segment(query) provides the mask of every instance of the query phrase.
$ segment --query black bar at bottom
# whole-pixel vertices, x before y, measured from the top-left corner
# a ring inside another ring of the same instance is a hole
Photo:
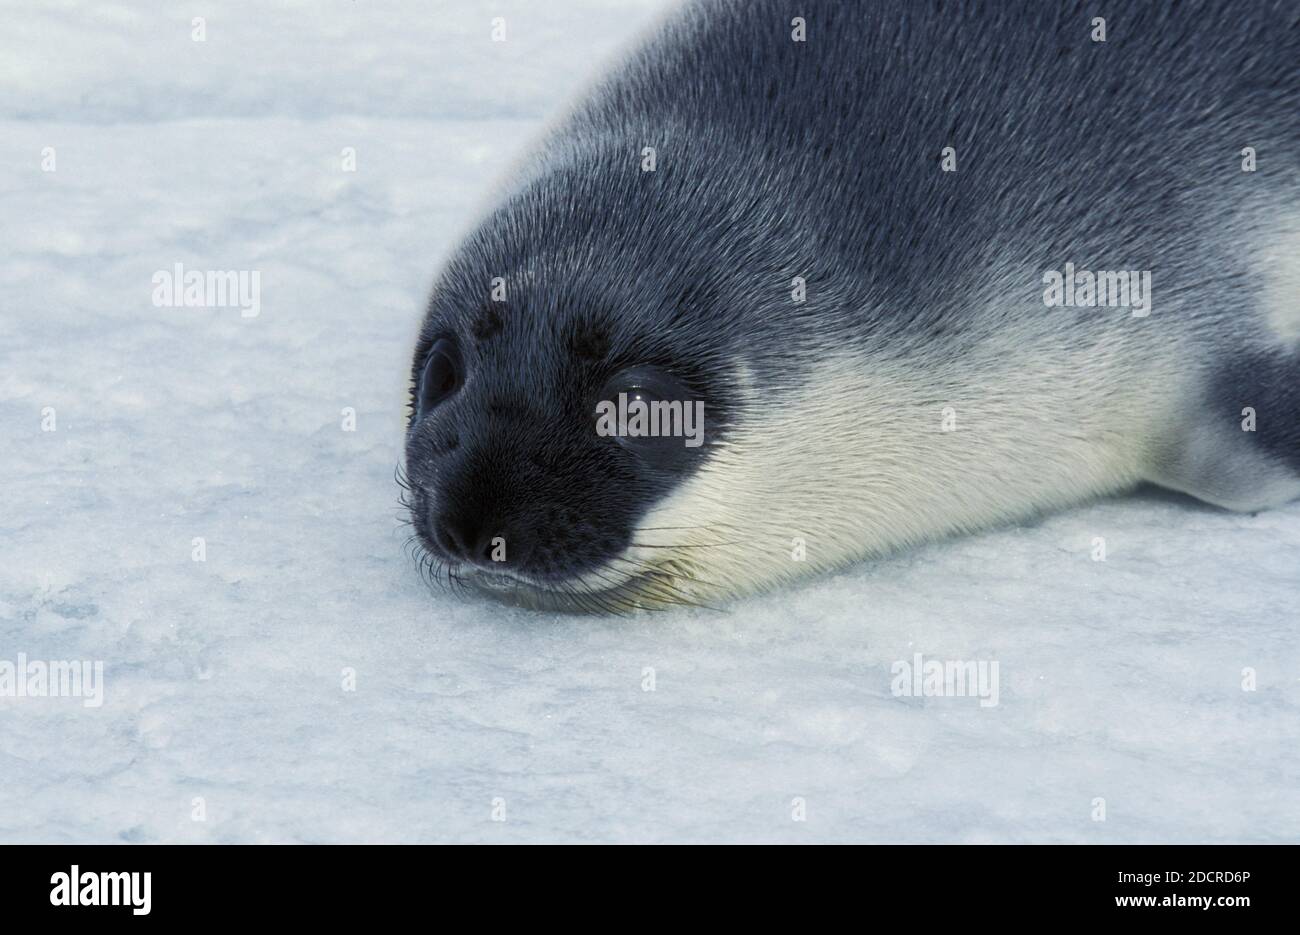
[[[922,924],[969,921],[974,910],[987,919],[1027,921],[1121,919],[1182,923],[1199,918],[1220,925],[1292,916],[1295,906],[1291,885],[1296,853],[1292,846],[885,846],[783,855],[736,848],[720,859],[671,847],[598,859],[574,847],[565,856],[542,855],[534,848],[505,854],[476,849],[453,853],[415,846],[9,846],[0,848],[0,890],[7,923],[24,920],[143,924],[197,920],[206,924],[292,918],[295,923],[401,920],[416,911],[432,923],[445,912],[485,913],[484,922],[512,909],[537,918],[602,916],[612,904],[651,924],[678,904],[687,909],[703,900],[713,910],[845,910],[858,919],[884,921],[886,912],[903,911]]]

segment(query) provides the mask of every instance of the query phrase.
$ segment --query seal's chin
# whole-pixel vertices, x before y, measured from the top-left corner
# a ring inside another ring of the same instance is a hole
[[[468,568],[457,573],[465,583],[485,592],[492,593],[507,593],[523,587],[538,587],[535,583],[524,578],[505,573],[500,573],[474,568]]]
[[[481,568],[459,568],[455,575],[460,583],[495,601],[528,609],[578,613],[607,614],[626,614],[684,606],[703,606],[679,591],[670,571],[648,566],[633,573],[616,571],[612,566],[568,580],[538,580],[522,574]]]

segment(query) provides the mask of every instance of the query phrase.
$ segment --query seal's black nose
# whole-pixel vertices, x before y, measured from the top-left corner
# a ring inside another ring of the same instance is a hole
[[[484,521],[482,517],[472,514],[445,512],[435,517],[431,525],[435,543],[451,560],[490,569],[500,569],[502,565],[517,564],[520,556],[508,554],[507,534]],[[509,544],[510,552],[518,552],[522,546],[519,535],[513,535]]]
[[[480,525],[476,518],[468,516],[458,516],[445,513],[435,519],[432,526],[435,541],[439,547],[447,556],[455,561],[476,564],[491,562],[491,536],[485,536],[480,530]]]

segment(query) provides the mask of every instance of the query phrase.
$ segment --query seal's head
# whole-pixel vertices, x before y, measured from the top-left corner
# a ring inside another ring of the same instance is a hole
[[[740,369],[718,309],[716,270],[692,270],[691,243],[664,250],[653,227],[627,224],[640,205],[648,218],[656,213],[653,194],[633,183],[626,192],[566,190],[558,197],[556,178],[542,179],[508,200],[462,243],[436,284],[414,353],[405,469],[413,526],[429,566],[451,582],[473,584],[527,605],[600,610],[699,602],[691,553],[722,537],[717,529],[702,537],[686,523],[664,530],[646,519],[723,447],[738,412]],[[595,205],[619,198],[624,207],[612,218]],[[616,179],[619,174],[584,172],[567,177]]]

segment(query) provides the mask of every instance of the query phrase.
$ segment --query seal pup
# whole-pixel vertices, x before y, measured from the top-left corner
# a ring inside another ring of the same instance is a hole
[[[1003,524],[1152,482],[1236,511],[1272,507],[1300,494],[1300,31],[1293,2],[1138,4],[1101,11],[1091,3],[696,0],[669,17],[532,149],[500,199],[450,256],[435,284],[415,349],[405,467],[414,532],[429,564],[452,581],[470,580],[529,604],[604,611],[717,601],[937,538]],[[614,403],[705,408],[702,445],[669,435],[599,430]]]

